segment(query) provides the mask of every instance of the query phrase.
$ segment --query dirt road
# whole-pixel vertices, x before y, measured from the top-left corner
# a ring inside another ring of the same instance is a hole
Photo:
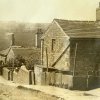
[[[34,97],[32,92],[30,91],[19,89],[15,87],[8,86],[6,85],[0,84],[0,100],[42,100],[40,98],[36,97]]]
[[[59,88],[50,86],[44,86],[28,85],[23,85],[14,83],[10,81],[5,80],[4,78],[0,77],[0,100],[100,100],[100,88],[95,89],[88,91],[79,91],[77,90],[73,91],[66,89]],[[62,98],[64,99],[61,99]]]

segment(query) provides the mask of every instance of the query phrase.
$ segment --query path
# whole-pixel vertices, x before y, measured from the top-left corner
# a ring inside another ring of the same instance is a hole
[[[79,90],[75,91],[77,90],[72,91],[67,89],[57,88],[59,87],[45,86],[30,85],[26,85],[16,84],[12,82],[5,80],[1,75],[0,77],[0,100],[58,100],[56,99],[49,99],[51,98],[55,96],[57,97],[64,98],[64,100],[100,100],[100,88],[88,91],[77,91]],[[48,99],[45,99],[46,96]],[[60,100],[62,99],[57,99]],[[38,91],[40,92],[37,92]]]

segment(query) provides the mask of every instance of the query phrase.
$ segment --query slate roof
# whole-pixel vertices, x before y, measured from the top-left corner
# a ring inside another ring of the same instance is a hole
[[[35,56],[40,56],[40,49],[34,48],[24,48],[20,47],[22,48],[12,48],[13,51],[15,55],[16,56],[20,55],[26,58],[27,57],[33,56],[37,57]]]
[[[11,48],[10,47],[4,50],[0,51],[0,56],[6,57],[8,54]]]
[[[41,58],[40,54],[41,55],[40,49],[36,48],[12,48],[13,51],[15,56],[20,56],[18,55],[22,56],[25,60],[30,60],[31,62],[31,59],[34,63],[35,64],[40,64]]]
[[[54,21],[56,21],[63,30],[69,37],[76,38],[100,38],[100,28],[98,24],[94,21],[80,21],[66,20],[58,19],[54,19]]]
[[[10,47],[5,50],[0,51],[0,55],[4,57],[5,57],[10,53],[8,52],[12,49],[14,53],[15,56],[18,57],[16,56],[21,56],[26,59],[31,59],[37,64],[41,63],[40,62],[41,57],[40,54],[40,52],[41,54],[40,49],[36,48],[29,48],[15,47]]]

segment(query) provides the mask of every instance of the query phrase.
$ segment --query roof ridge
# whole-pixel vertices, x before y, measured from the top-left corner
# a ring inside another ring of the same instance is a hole
[[[95,22],[95,21],[83,20],[73,20],[61,19],[54,18],[55,21],[62,21],[75,22]]]

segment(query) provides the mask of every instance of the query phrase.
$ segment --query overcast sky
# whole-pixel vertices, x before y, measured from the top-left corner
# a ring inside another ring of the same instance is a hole
[[[100,0],[0,0],[0,20],[5,20],[3,21],[8,20],[6,21],[13,20],[17,21],[34,22],[51,22],[53,18],[69,19],[74,20],[74,19],[79,20],[95,20],[95,11],[99,4],[99,2]]]

